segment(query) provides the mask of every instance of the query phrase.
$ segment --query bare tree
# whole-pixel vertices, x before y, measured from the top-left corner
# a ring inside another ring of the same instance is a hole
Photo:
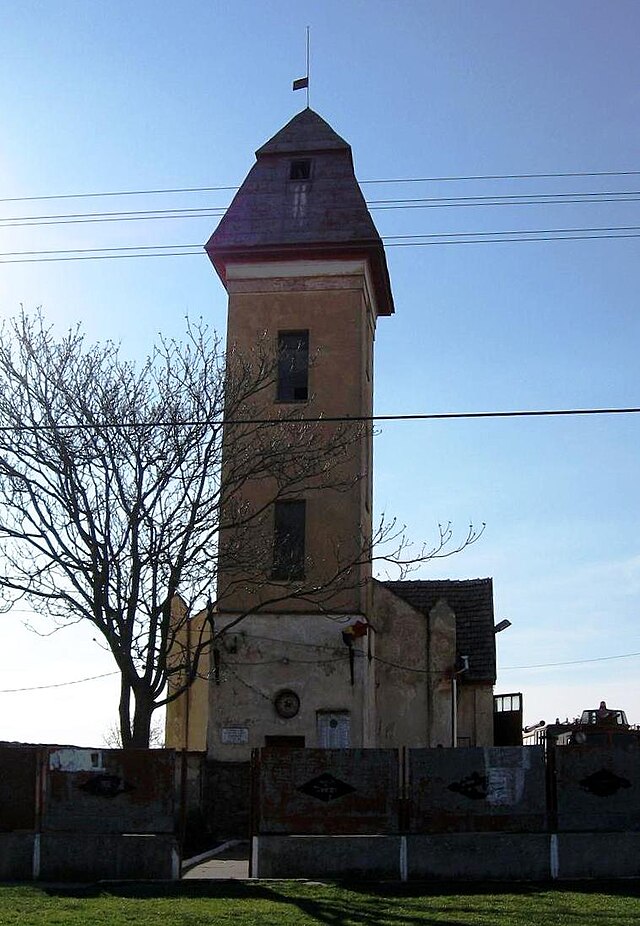
[[[214,638],[216,604],[253,582],[255,605],[240,612],[236,621],[286,598],[313,599],[319,607],[328,606],[336,590],[353,582],[359,565],[372,561],[372,547],[383,540],[391,544],[379,557],[402,568],[450,552],[450,528],[442,529],[434,549],[413,552],[394,523],[384,523],[356,549],[333,557],[332,572],[310,586],[305,580],[276,583],[264,578],[271,549],[268,539],[268,514],[275,501],[326,488],[347,492],[355,483],[350,456],[366,425],[300,421],[296,408],[270,417],[268,407],[278,361],[259,345],[250,357],[226,356],[218,340],[202,326],[188,327],[185,341],[163,340],[140,367],[123,360],[115,343],[88,346],[79,327],[57,339],[40,317],[23,314],[0,331],[0,588],[6,610],[21,599],[54,621],[54,630],[86,619],[95,626],[114,658],[120,672],[119,727],[123,747],[149,745],[153,711],[179,696],[197,678],[200,660]],[[197,638],[184,647],[184,630],[209,599],[206,620]],[[243,487],[253,484],[263,487],[259,506],[243,502]],[[478,538],[473,528],[457,550]],[[217,581],[218,560],[224,580]]]
[[[110,749],[122,749],[122,735],[119,723],[115,722],[108,726],[104,732],[102,737],[104,746]],[[161,719],[153,722],[150,727],[149,748],[161,749],[165,747],[165,733],[164,724]]]

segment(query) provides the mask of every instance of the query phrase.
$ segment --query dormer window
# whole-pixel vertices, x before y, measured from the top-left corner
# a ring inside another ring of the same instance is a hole
[[[311,159],[297,159],[290,162],[290,168],[289,179],[293,181],[306,181],[311,179]]]

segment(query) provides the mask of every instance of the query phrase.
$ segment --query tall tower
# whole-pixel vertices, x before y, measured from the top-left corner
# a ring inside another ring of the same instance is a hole
[[[276,417],[368,419],[373,410],[373,347],[377,316],[393,314],[394,309],[384,249],[355,177],[350,146],[318,115],[307,107],[258,150],[255,163],[205,248],[229,295],[227,339],[230,358],[247,358],[265,346],[275,360],[274,382],[261,394],[261,414]],[[273,487],[258,479],[241,484],[232,500],[250,511],[260,511],[266,557],[253,565],[266,573],[259,584],[228,580],[237,568],[229,552],[219,562],[219,586],[230,590],[219,598],[221,626],[264,601],[271,602],[238,624],[220,657],[227,670],[211,687],[209,750],[222,758],[244,758],[233,746],[260,746],[270,739],[304,740],[306,746],[325,745],[323,728],[337,715],[339,734],[353,746],[369,744],[371,685],[365,660],[359,660],[355,679],[346,668],[338,682],[319,668],[322,650],[344,647],[340,633],[350,622],[367,617],[371,564],[358,554],[368,545],[372,529],[372,429],[360,426],[339,465],[337,478],[318,476],[306,492],[287,492],[268,503]],[[287,596],[287,588],[324,588],[349,561],[356,563],[347,581],[338,582],[334,594]],[[327,440],[334,440],[339,424],[326,425]],[[227,425],[226,446],[233,449],[232,425]],[[287,708],[286,694],[294,695]]]

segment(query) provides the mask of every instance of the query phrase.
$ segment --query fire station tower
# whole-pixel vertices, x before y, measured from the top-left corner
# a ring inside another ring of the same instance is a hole
[[[394,306],[383,245],[356,179],[350,146],[317,114],[307,107],[256,151],[256,161],[205,248],[228,294],[227,345],[238,357],[249,356],[258,344],[269,344],[278,363],[269,402],[273,418],[294,407],[303,418],[368,418],[373,410],[373,348],[377,316],[393,314]],[[315,642],[321,649],[337,635],[336,621],[367,619],[371,564],[360,560],[355,575],[331,603],[331,618],[321,617],[310,600],[281,601],[239,626],[235,648],[253,636],[262,656],[271,655],[267,638],[278,638],[284,662],[257,683],[255,670],[250,685],[265,695],[262,705],[248,686],[231,674],[223,686],[211,685],[209,748],[216,753],[235,736],[247,738],[247,745],[262,746],[269,737],[288,736],[314,746],[321,712],[349,714],[349,744],[367,745],[366,679],[343,679],[333,688],[315,677],[319,667],[305,665],[296,658]],[[372,531],[372,428],[362,427],[347,465],[348,490],[320,489],[307,496],[277,500],[267,515],[272,537],[271,580],[280,583],[301,578],[320,585],[346,561],[358,559],[358,551],[366,547]],[[250,608],[254,602],[244,600],[240,582],[234,592],[220,602],[221,623]],[[288,719],[278,715],[278,691],[295,693],[296,714]],[[243,503],[259,507],[262,502],[260,485],[242,487]],[[219,562],[219,581],[224,582],[225,563]],[[302,694],[299,676],[305,675]]]

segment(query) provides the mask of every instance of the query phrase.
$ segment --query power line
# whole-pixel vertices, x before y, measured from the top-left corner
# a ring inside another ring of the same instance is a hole
[[[127,422],[108,422],[39,424],[20,424],[0,426],[0,433],[52,431],[118,430],[132,430],[156,428],[207,427],[258,425],[287,425],[348,423],[355,424],[379,422],[445,420],[525,418],[634,414],[640,413],[640,407],[611,407],[607,408],[522,410],[436,413],[383,414],[367,416],[305,416],[286,418],[236,418],[230,419],[216,418],[208,420],[189,419],[169,421]]]
[[[475,175],[390,178],[361,180],[359,184],[394,184],[440,182],[457,182],[497,180],[539,179],[592,177],[639,176],[640,171],[631,170],[627,171],[587,171]],[[222,185],[218,186],[190,187],[105,191],[82,193],[50,194],[44,195],[0,198],[0,202],[22,202],[73,199],[172,194],[217,192],[222,191],[234,191],[239,189],[239,185]]]
[[[630,170],[632,171],[590,171],[535,173],[497,174],[457,176],[436,176],[420,178],[407,178],[360,180],[359,184],[411,183],[472,181],[501,180],[569,178],[582,177],[631,176],[640,175],[640,171]]]
[[[0,260],[0,264],[13,264],[36,263],[60,262],[95,260],[106,260],[148,258],[196,256],[203,257],[202,253],[194,251],[185,251],[175,252],[167,251],[162,253],[118,254],[87,256],[30,258],[20,259]]]
[[[491,244],[527,242],[560,241],[582,240],[586,241],[599,240],[627,239],[640,237],[637,233],[625,234],[585,235],[567,235],[551,236],[499,238],[492,239],[488,238],[451,241],[439,241],[404,243],[393,243],[386,247],[434,247],[448,245]]]
[[[448,240],[386,241],[385,248],[433,247],[458,245],[529,243],[556,241],[581,241],[631,239],[640,237],[640,230],[627,233],[622,225],[619,231],[605,234],[591,234],[589,229],[577,229],[578,234],[568,234],[562,229],[559,234],[543,234],[535,230],[523,230],[518,238],[514,232],[439,233],[435,235],[405,236],[390,236],[395,238],[406,237],[436,237]],[[49,251],[6,252],[7,256],[14,254],[24,254],[24,257],[11,257],[7,259],[0,252],[0,264],[14,264],[105,260],[194,256],[203,257],[203,245],[157,245],[107,248],[65,249]],[[101,253],[105,251],[115,251],[128,253]],[[166,250],[170,248],[183,248],[179,251]],[[631,230],[637,226],[628,226]],[[344,248],[351,247],[345,243]],[[358,246],[352,246],[357,250]]]
[[[117,671],[97,675],[60,683],[27,687],[12,689],[6,689],[0,690],[0,694],[5,693],[14,693],[34,691],[44,690],[65,687],[83,683],[119,674]]]
[[[636,202],[640,201],[638,194],[619,194],[615,199],[610,196],[594,199],[584,198],[594,194],[584,194],[580,197],[563,199],[523,198],[508,197],[503,200],[496,198],[488,199],[484,201],[471,201],[463,198],[444,201],[407,202],[403,204],[399,201],[397,205],[370,205],[370,211],[383,211],[399,209],[415,209],[438,208],[508,206],[550,205],[579,204],[589,203],[593,204],[617,202],[622,203]],[[619,198],[623,195],[629,198]]]
[[[500,671],[519,670],[538,668],[549,668],[614,660],[640,656],[640,652],[568,661],[529,665],[500,667]],[[10,689],[0,689],[0,694],[7,693],[18,693],[53,689],[71,686],[120,674],[114,671],[79,679],[58,683]],[[346,660],[346,655],[328,660],[303,660],[283,657],[278,660],[247,662],[225,664],[225,668],[232,671],[234,666],[260,666],[281,663],[283,658],[287,658],[289,663],[319,665]],[[433,672],[428,670],[396,663],[373,655],[374,660],[388,666],[402,670],[425,675],[436,675],[445,677],[447,672]],[[276,641],[291,646],[295,641]],[[365,658],[364,654],[360,654],[361,658]],[[238,679],[246,684],[243,679]]]
[[[207,206],[202,207],[148,210],[55,214],[31,216],[12,216],[0,218],[0,227],[26,227],[59,224],[95,223],[110,221],[127,221],[152,219],[159,220],[173,218],[190,218],[213,217],[224,214],[228,206]]]
[[[480,205],[485,206],[506,205],[528,205],[600,202],[636,202],[640,196],[640,190],[624,191],[601,191],[537,193],[494,195],[417,198],[409,199],[367,200],[367,205],[373,210],[386,210]],[[229,205],[213,205],[213,206],[154,209],[147,210],[45,214],[30,216],[12,216],[0,217],[1,228],[110,221],[157,220],[173,218],[192,218],[215,217],[225,213]],[[350,208],[337,206],[334,210]]]
[[[400,239],[404,240],[448,238],[459,239],[463,238],[520,235],[561,235],[575,233],[581,235],[604,232],[615,232],[640,231],[640,226],[609,226],[530,229],[510,229],[506,230],[404,234],[381,236],[381,240],[389,247],[400,246],[394,242]],[[200,243],[186,244],[123,246],[16,251],[0,252],[0,258],[9,257],[98,254],[125,251],[163,251],[169,249],[187,249],[201,255],[205,247]]]
[[[585,659],[550,663],[515,666],[509,666],[501,667],[500,671],[529,669],[536,668],[547,668],[581,664],[635,657],[640,656],[640,652],[635,652],[611,656],[597,657]]]
[[[568,199],[573,197],[592,198],[607,196],[640,196],[640,190],[624,191],[613,191],[585,191],[538,193],[506,194],[497,195],[495,194],[466,196],[415,198],[416,199],[399,198],[384,200],[367,200],[367,205],[383,206],[397,204],[412,204],[454,202],[495,201],[529,199],[539,199],[543,200],[554,199]]]
[[[530,665],[524,665],[500,667],[499,671],[518,670],[537,668],[550,668],[581,664],[591,663],[636,657],[640,656],[640,652],[629,653],[602,657],[594,657],[585,659]],[[440,675],[445,677],[450,673],[442,672],[433,672],[429,670],[404,665],[386,660],[381,657],[374,655],[373,659],[391,667],[410,672],[427,675]]]

